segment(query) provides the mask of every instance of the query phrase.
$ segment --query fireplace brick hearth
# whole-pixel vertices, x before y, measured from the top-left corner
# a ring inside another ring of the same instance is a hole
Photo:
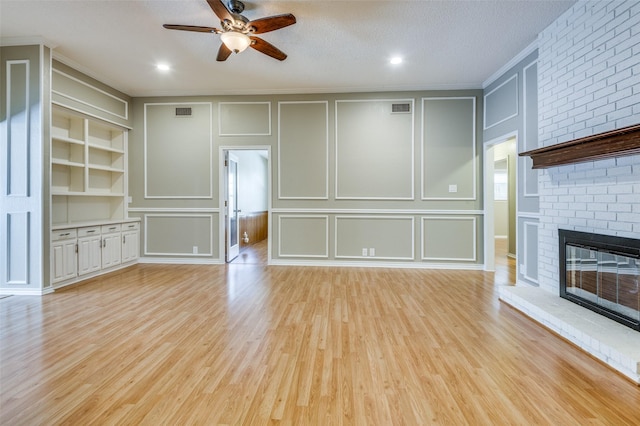
[[[501,300],[601,361],[625,376],[640,386],[640,333],[605,317],[536,287],[503,286],[498,289]]]

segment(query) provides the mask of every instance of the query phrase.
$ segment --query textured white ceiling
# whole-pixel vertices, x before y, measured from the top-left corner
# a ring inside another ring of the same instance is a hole
[[[247,1],[244,16],[253,19],[283,13],[293,13],[298,20],[295,25],[260,36],[290,55],[285,61],[280,62],[251,49],[220,63],[215,60],[220,41],[218,35],[162,29],[164,23],[221,27],[205,0],[0,0],[0,36],[4,45],[41,38],[54,48],[54,57],[132,96],[299,93],[480,88],[483,82],[536,39],[536,35],[573,4],[576,0],[519,0],[307,1]],[[173,69],[165,75],[155,70],[155,64],[160,61],[170,63]],[[393,67],[388,61],[394,55],[404,56],[404,63]]]

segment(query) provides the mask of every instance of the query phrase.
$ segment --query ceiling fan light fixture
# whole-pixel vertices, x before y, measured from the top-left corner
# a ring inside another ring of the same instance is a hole
[[[245,50],[251,43],[251,39],[245,34],[240,32],[234,31],[229,31],[221,34],[221,40],[231,51],[235,53],[239,53]]]

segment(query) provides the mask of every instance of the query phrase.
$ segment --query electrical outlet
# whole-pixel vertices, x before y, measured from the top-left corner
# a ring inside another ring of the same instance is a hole
[[[369,248],[369,256],[375,256],[375,248]]]
[[[198,246],[193,246],[193,254],[198,254]]]
[[[367,248],[363,248],[362,251],[362,256],[366,256],[368,255],[367,250]]]
[[[449,185],[449,193],[457,193],[458,189],[456,184],[453,184]]]

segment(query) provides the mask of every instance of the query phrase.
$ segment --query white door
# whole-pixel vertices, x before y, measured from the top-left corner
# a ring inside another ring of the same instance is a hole
[[[78,275],[83,275],[92,272],[101,270],[101,249],[102,241],[100,235],[96,235],[78,239]]]
[[[238,185],[238,157],[227,151],[226,150],[225,155],[226,178],[225,201],[226,230],[225,234],[226,244],[226,262],[231,262],[239,253],[239,244],[238,203],[237,199]]]
[[[102,260],[102,268],[105,268],[117,265],[121,263],[121,250],[122,246],[120,233],[114,233],[114,234],[103,235]]]
[[[77,242],[74,238],[73,240],[61,241],[53,243],[51,247],[53,257],[52,270],[52,282],[54,283],[73,278],[77,275]]]
[[[133,231],[127,231],[122,233],[122,263],[128,262],[137,259],[139,256],[139,233],[138,229]]]

